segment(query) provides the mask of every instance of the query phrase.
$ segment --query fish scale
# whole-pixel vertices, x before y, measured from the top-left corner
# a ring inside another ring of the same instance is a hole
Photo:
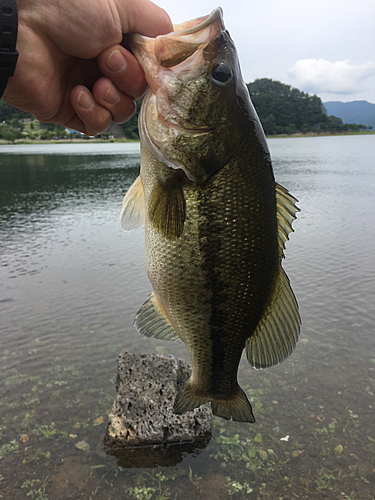
[[[234,45],[224,27],[220,9],[209,16],[187,23],[188,29],[174,27],[176,32],[153,39],[134,34],[131,44],[134,54],[144,69],[150,88],[143,102],[139,121],[141,140],[141,174],[126,194],[120,216],[124,230],[145,225],[146,270],[154,291],[136,314],[135,325],[139,332],[147,336],[170,340],[181,339],[186,345],[192,362],[192,376],[176,397],[174,412],[180,413],[210,402],[214,414],[231,420],[255,422],[250,403],[237,381],[238,366],[244,347],[251,366],[263,369],[278,363],[291,354],[297,342],[300,326],[298,306],[288,279],[281,265],[286,241],[296,214],[295,198],[275,182],[265,137],[241,76]]]

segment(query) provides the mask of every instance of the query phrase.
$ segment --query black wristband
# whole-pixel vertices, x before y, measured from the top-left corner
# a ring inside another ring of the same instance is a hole
[[[17,4],[16,0],[0,0],[0,97],[1,97],[7,85],[9,77],[13,77],[18,57],[18,53],[16,50],[16,46],[18,27],[18,21]]]

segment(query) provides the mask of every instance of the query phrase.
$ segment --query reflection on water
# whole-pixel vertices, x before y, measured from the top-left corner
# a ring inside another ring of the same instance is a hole
[[[111,449],[107,450],[108,454],[116,457],[117,465],[123,468],[155,468],[160,466],[167,467],[172,467],[182,462],[185,456],[191,454],[197,455],[206,448],[211,438],[211,434],[199,438],[193,443],[188,443],[172,444],[160,446],[155,446],[151,445],[138,448],[120,449]]]
[[[103,452],[102,439],[115,392],[116,358],[121,351],[170,353],[188,359],[184,344],[142,338],[132,328],[133,316],[151,289],[144,271],[143,230],[122,233],[117,219],[124,193],[138,173],[139,148],[137,144],[14,146],[0,148],[0,498],[69,498],[180,499],[275,498],[373,499],[375,472],[375,434],[374,413],[375,371],[374,336],[375,316],[374,215],[375,167],[373,155],[375,136],[359,136],[269,140],[276,178],[298,198],[301,210],[288,246],[284,265],[299,301],[303,323],[301,340],[291,358],[273,369],[256,372],[242,361],[239,378],[255,408],[258,423],[250,425],[214,419],[214,436],[205,450],[182,454],[182,462],[175,467],[124,469]]]

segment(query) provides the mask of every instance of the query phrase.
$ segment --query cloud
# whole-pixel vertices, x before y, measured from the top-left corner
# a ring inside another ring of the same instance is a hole
[[[297,87],[318,93],[323,92],[327,93],[348,94],[358,91],[359,86],[362,81],[375,75],[375,61],[370,61],[363,64],[357,65],[350,64],[348,60],[333,62],[322,59],[304,59],[296,62],[293,67],[288,69],[288,75]]]

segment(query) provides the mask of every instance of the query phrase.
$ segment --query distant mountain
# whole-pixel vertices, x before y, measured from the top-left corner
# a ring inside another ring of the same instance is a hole
[[[350,102],[330,101],[323,103],[328,115],[333,115],[342,119],[343,123],[359,124],[368,126],[372,126],[375,131],[375,104],[370,103],[367,101],[354,101]]]

